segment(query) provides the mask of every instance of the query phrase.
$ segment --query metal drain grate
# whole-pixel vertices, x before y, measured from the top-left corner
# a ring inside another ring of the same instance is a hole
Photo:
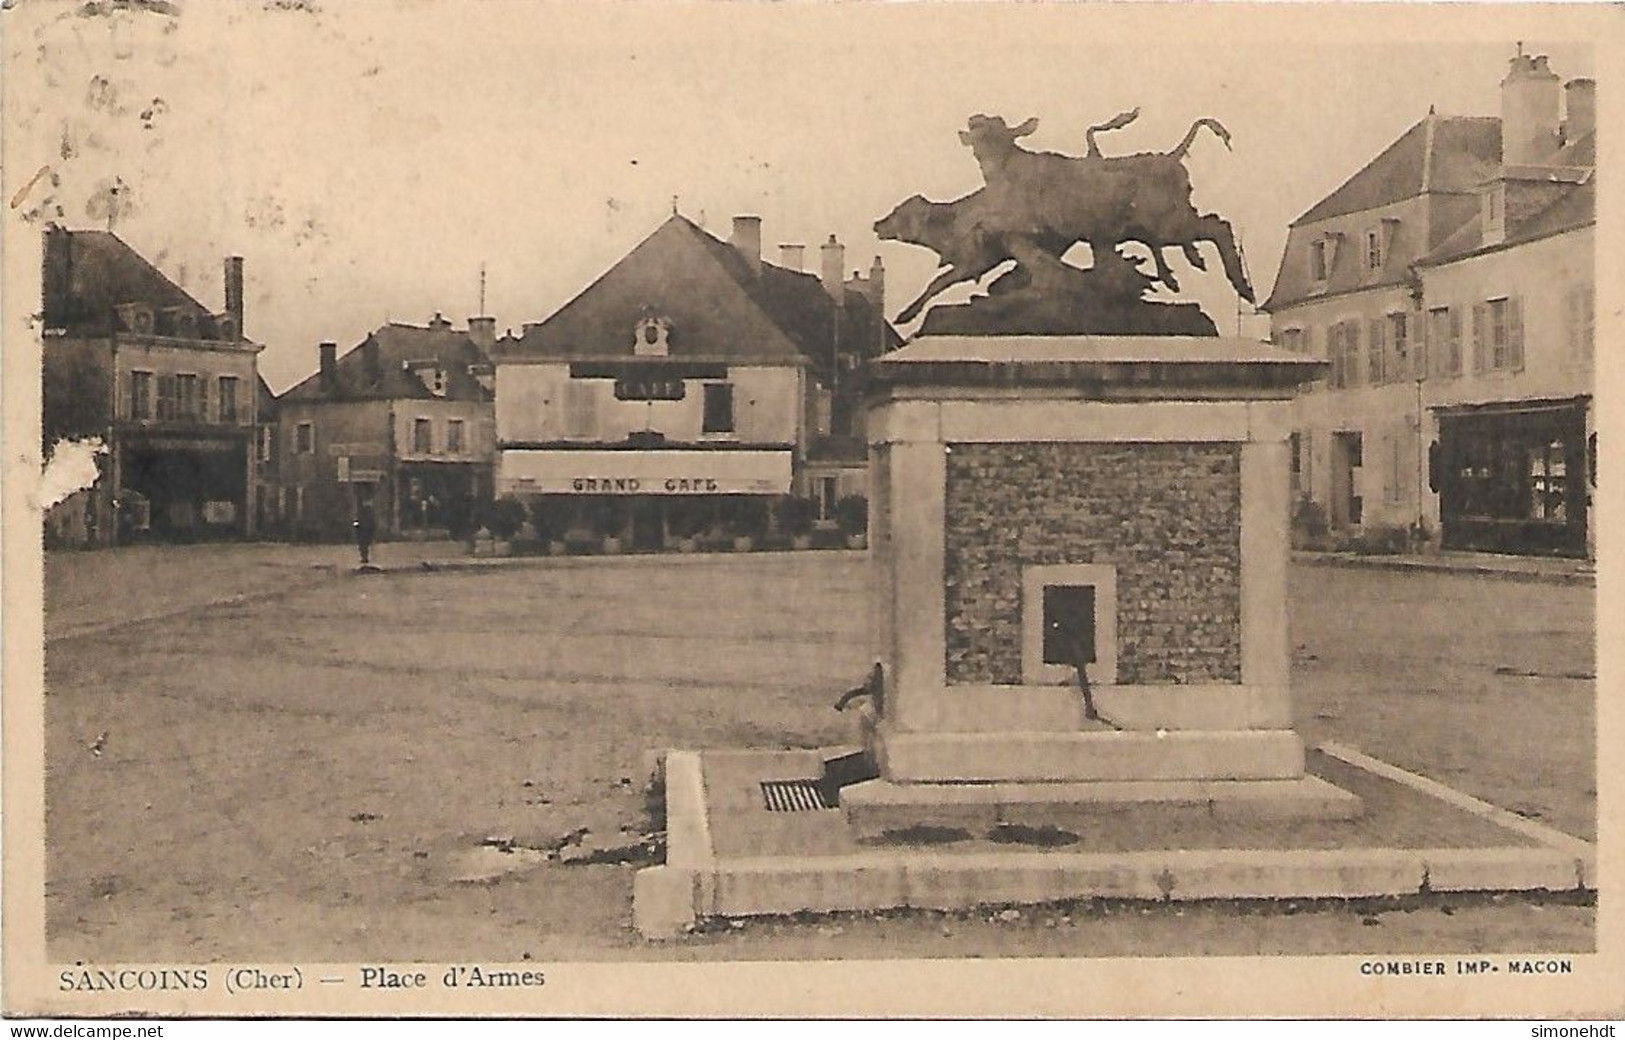
[[[826,800],[817,780],[813,779],[763,780],[760,785],[762,790],[766,809],[771,812],[789,812],[823,810],[831,810],[837,808]]]

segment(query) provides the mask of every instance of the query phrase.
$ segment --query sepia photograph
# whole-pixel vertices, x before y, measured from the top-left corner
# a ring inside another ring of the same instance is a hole
[[[3,5],[5,1013],[219,1015],[1605,1016],[1625,1014],[1618,914],[1599,894],[1618,842],[1617,726],[1596,561],[1613,536],[1597,474],[1622,270],[1599,238],[1599,82],[1617,70],[1618,10],[1586,6],[900,3],[541,3],[459,0],[31,0]]]

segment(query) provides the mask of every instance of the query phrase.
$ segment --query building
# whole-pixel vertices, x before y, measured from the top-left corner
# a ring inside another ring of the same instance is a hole
[[[494,318],[470,317],[467,330],[456,330],[438,313],[427,326],[387,323],[341,357],[334,342],[319,344],[319,370],[277,398],[277,434],[274,447],[283,528],[294,538],[327,540],[349,538],[357,508],[364,504],[373,509],[379,537],[442,537],[466,532],[477,504],[490,498],[493,443],[492,393],[488,351],[494,338]]]
[[[53,544],[109,545],[149,539],[175,541],[251,537],[257,533],[256,482],[251,476],[259,402],[257,360],[261,346],[243,337],[243,259],[233,256],[225,261],[224,311],[213,313],[110,231],[51,228],[45,232],[43,267],[43,436],[48,452],[62,440],[98,439],[104,447],[97,484],[59,504],[47,516],[47,532]]]
[[[1329,376],[1299,399],[1293,468],[1294,494],[1338,533],[1370,536],[1385,528],[1438,533],[1444,548],[1585,555],[1595,543],[1589,519],[1594,441],[1592,335],[1595,182],[1594,82],[1580,78],[1563,86],[1545,59],[1518,53],[1503,83],[1500,117],[1449,117],[1430,112],[1351,179],[1292,223],[1273,293],[1266,305],[1276,343],[1329,359]]]
[[[814,500],[819,518],[832,523],[839,499],[866,493],[866,460],[858,385],[859,365],[900,342],[883,316],[884,272],[877,257],[867,276],[845,276],[845,251],[833,235],[821,246],[819,274],[803,272],[804,246],[783,245],[778,266],[762,259],[760,217],[738,216],[726,243],[675,212],[641,244],[550,317],[496,344],[497,491],[540,502],[547,524],[558,530],[593,530],[628,539],[634,547],[656,547],[772,512],[786,494]]]

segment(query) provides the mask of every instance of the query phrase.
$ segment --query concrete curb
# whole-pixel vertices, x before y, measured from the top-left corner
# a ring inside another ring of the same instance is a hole
[[[664,774],[666,805],[667,845],[666,864],[639,870],[634,877],[633,907],[635,928],[647,939],[671,939],[691,928],[696,920],[696,910],[707,895],[700,890],[703,877],[707,890],[713,889],[715,860],[708,820],[700,754],[692,751],[670,751],[665,755]]]
[[[1313,566],[1452,574],[1571,586],[1595,586],[1595,571],[1539,569],[1500,565],[1492,562],[1461,561],[1449,562],[1436,558],[1410,555],[1370,556],[1351,554],[1293,551],[1292,563]]]

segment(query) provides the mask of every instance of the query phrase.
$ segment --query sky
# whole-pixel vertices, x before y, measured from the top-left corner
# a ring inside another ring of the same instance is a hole
[[[1028,147],[1079,153],[1085,128],[1138,105],[1134,126],[1100,137],[1107,154],[1171,149],[1197,117],[1217,117],[1232,133],[1233,151],[1203,134],[1187,156],[1198,208],[1224,215],[1239,231],[1260,301],[1268,295],[1290,223],[1428,113],[1497,115],[1500,80],[1519,38],[1565,78],[1597,75],[1588,43],[1606,12],[1381,6],[1266,9],[1240,5],[842,4],[552,4],[459,0],[291,0],[174,6],[172,14],[111,2],[35,1],[5,12],[7,244],[49,221],[112,229],[213,310],[222,309],[222,258],[245,256],[248,336],[265,345],[260,370],[278,392],[314,370],[321,340],[349,347],[388,319],[422,324],[437,311],[459,324],[479,310],[480,268],[499,331],[546,318],[653,231],[674,207],[725,239],[735,213],[761,215],[767,259],[785,242],[806,244],[809,271],[829,233],[844,242],[849,271],[883,257],[891,315],[930,280],[937,258],[922,248],[876,241],[871,224],[910,194],[948,201],[980,187],[980,172],[956,134],[975,112],[1040,120]],[[1237,330],[1237,304],[1211,250],[1207,275],[1175,262],[1187,298],[1202,302],[1223,333]]]

